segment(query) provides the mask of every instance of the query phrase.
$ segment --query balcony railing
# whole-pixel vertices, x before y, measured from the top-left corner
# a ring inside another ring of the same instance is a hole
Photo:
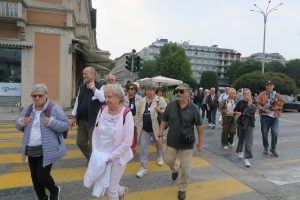
[[[14,2],[0,1],[0,17],[18,18],[22,18],[22,3],[18,2],[19,3]]]

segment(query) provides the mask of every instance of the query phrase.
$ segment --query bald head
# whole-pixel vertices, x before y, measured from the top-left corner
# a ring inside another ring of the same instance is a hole
[[[83,69],[83,78],[86,83],[94,82],[96,74],[96,70],[92,67],[87,67]]]

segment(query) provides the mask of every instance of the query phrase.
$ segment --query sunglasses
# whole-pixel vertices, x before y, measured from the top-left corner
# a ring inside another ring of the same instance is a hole
[[[184,94],[185,90],[181,89],[179,89],[175,91],[176,94],[181,93],[179,94]]]
[[[41,98],[46,94],[37,94],[35,95],[31,95],[31,97],[35,99],[37,98]]]
[[[136,90],[133,88],[128,88],[128,90]]]

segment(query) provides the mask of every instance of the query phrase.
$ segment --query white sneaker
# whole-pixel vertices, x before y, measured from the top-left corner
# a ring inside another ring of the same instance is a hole
[[[164,162],[162,156],[159,156],[157,159],[157,164],[160,166],[162,166]]]
[[[228,147],[233,148],[234,147],[234,143],[228,145],[230,146]]]
[[[224,151],[225,150],[228,150],[228,146],[223,146]]]
[[[250,163],[249,159],[246,159],[244,160],[245,164],[246,167],[251,167],[251,163]]]
[[[139,178],[141,178],[147,174],[147,169],[146,169],[143,167],[141,167],[137,173],[136,176]]]
[[[241,160],[244,156],[243,152],[239,152],[238,154],[238,158],[241,158]]]
[[[212,127],[212,123],[209,123],[209,127]]]

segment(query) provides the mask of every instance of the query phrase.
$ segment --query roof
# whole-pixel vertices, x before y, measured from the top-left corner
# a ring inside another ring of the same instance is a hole
[[[28,47],[33,47],[33,46],[32,42],[26,41],[14,41],[0,40],[0,45],[3,46],[19,47],[23,48]]]

